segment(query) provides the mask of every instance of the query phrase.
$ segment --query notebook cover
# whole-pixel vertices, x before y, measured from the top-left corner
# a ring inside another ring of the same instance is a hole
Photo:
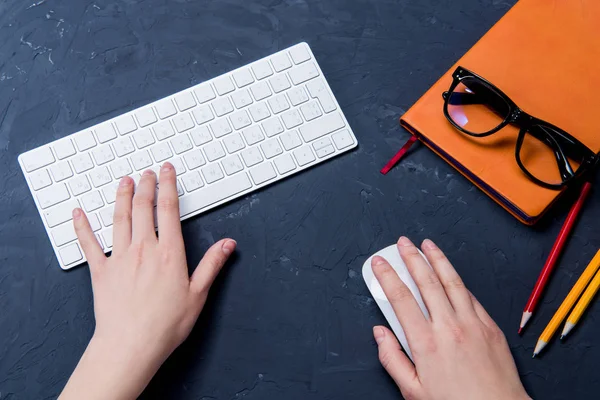
[[[522,222],[533,225],[563,192],[543,188],[527,178],[516,163],[515,152],[518,129],[510,125],[488,138],[474,138],[461,133],[451,126],[443,114],[442,93],[448,89],[452,81],[451,74],[458,65],[473,71],[496,85],[526,112],[560,127],[573,135],[597,153],[600,149],[600,50],[600,1],[594,0],[567,1],[521,0],[500,20],[401,117],[401,124],[423,141],[428,146]]]

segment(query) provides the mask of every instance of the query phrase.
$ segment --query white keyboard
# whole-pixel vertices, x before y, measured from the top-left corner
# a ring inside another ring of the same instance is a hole
[[[357,141],[308,45],[301,43],[213,79],[20,155],[19,162],[61,267],[66,270],[84,262],[85,258],[77,241],[71,219],[72,209],[80,206],[86,213],[104,251],[112,250],[112,219],[117,185],[120,178],[128,174],[137,182],[145,169],[158,171],[162,163],[169,160],[174,166],[178,176],[178,191],[180,198],[180,215],[182,220],[208,210],[319,163],[357,146]]]

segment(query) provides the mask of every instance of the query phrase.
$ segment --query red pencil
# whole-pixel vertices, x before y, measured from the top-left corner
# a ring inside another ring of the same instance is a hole
[[[518,333],[520,334],[530,318],[541,296],[550,275],[553,270],[573,227],[574,224],[591,189],[591,183],[587,182],[582,186],[581,191],[577,200],[573,205],[561,229],[545,264],[537,280],[524,309]]]

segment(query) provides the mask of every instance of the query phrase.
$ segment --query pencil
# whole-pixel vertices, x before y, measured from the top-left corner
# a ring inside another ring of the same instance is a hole
[[[595,275],[593,279],[575,306],[568,318],[560,337],[562,340],[574,328],[598,291],[600,287],[600,271],[597,271]],[[592,261],[593,264],[595,260],[597,270],[600,268],[600,249]]]
[[[519,330],[518,333],[520,334],[532,315],[540,299],[549,277],[554,268],[568,238],[575,222],[590,191],[591,187],[591,183],[587,182],[582,187],[578,199],[573,205],[556,239],[551,251],[531,293],[523,312]]]
[[[590,281],[594,277],[600,266],[600,250],[588,265],[562,303],[538,339],[533,355],[533,357],[539,354],[548,343],[553,335],[556,331]]]

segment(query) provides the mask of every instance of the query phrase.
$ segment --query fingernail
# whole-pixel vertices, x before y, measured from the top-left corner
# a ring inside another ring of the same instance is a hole
[[[225,255],[228,256],[232,254],[236,247],[236,241],[232,240],[227,240],[222,246],[222,250]]]
[[[379,346],[385,339],[385,333],[384,329],[378,326],[375,326],[373,329],[373,334],[376,342]]]
[[[426,249],[433,250],[437,248],[437,246],[429,239],[425,239],[422,244],[422,247]]]
[[[148,176],[153,174],[154,172],[151,170],[146,170],[143,172],[143,176],[144,175]]]
[[[399,238],[398,244],[403,247],[412,246],[412,243],[407,237],[403,236]]]
[[[380,265],[385,263],[385,261],[382,257],[378,256],[374,256],[372,260],[372,265]]]
[[[131,185],[132,179],[128,176],[126,176],[122,178],[119,184],[120,187],[124,187],[129,185],[130,183]]]
[[[72,212],[73,219],[79,219],[81,217],[82,213],[81,209],[77,208],[74,208]]]
[[[173,168],[172,164],[168,162],[166,162],[162,165],[161,170],[161,171],[166,172],[168,172],[172,170]]]

